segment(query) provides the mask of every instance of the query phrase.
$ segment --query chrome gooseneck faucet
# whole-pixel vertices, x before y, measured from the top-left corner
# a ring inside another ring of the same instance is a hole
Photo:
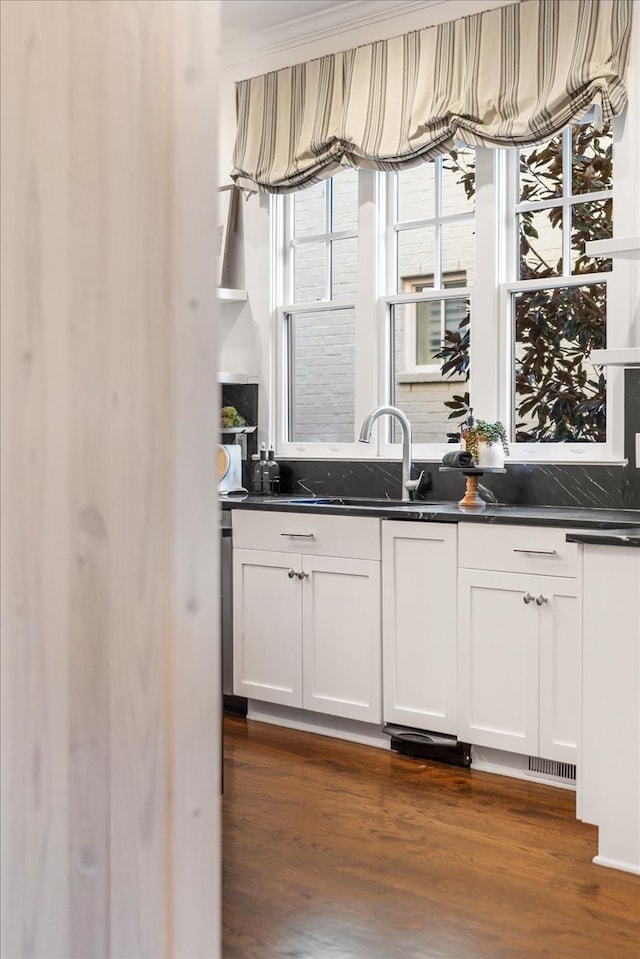
[[[399,409],[393,406],[381,406],[372,410],[364,419],[359,438],[359,442],[369,443],[374,422],[379,417],[386,414],[396,418],[400,424],[403,438],[402,457],[402,500],[410,501],[411,493],[416,490],[420,482],[422,475],[416,480],[411,480],[412,456],[412,438],[410,422],[404,413]]]

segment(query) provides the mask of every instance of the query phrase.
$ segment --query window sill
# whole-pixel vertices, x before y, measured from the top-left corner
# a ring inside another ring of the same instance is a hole
[[[575,455],[563,457],[557,456],[550,456],[545,458],[530,456],[515,456],[511,455],[505,459],[505,468],[517,466],[539,466],[543,467],[562,466],[591,466],[614,467],[625,467],[629,461],[625,458],[584,457]],[[430,457],[424,457],[414,454],[414,463],[429,463],[439,464],[441,460]]]
[[[301,461],[364,461],[382,464],[400,462],[402,458],[401,449],[394,455],[376,455],[367,450],[361,451],[361,444],[355,443],[352,452],[348,447],[341,450],[321,449],[291,452],[285,448],[277,451],[278,460]],[[629,462],[626,458],[614,457],[588,457],[577,454],[561,457],[556,455],[544,458],[524,455],[518,456],[511,455],[505,459],[505,467],[526,466],[552,467],[557,466],[584,466],[625,467]],[[458,448],[453,444],[443,444],[441,452],[423,454],[414,447],[413,454],[413,466],[432,468],[441,465],[443,454]]]
[[[422,383],[431,383],[452,384],[465,382],[465,376],[459,376],[445,377],[438,370],[433,372],[409,372],[397,374],[396,381],[401,384]]]

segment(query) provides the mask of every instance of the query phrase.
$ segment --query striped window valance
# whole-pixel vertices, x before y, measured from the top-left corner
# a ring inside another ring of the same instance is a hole
[[[236,85],[238,127],[231,177],[243,188],[285,194],[333,175],[341,166],[392,171],[430,159],[451,149],[455,141],[489,148],[541,143],[593,107],[601,123],[622,112],[627,98],[624,80],[630,36],[633,0],[522,0],[516,3],[244,80]]]

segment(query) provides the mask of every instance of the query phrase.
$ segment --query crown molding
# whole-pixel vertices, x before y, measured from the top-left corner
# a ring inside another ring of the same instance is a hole
[[[317,12],[300,17],[293,17],[286,23],[248,33],[244,40],[222,44],[220,64],[223,72],[232,73],[234,81],[331,53],[394,36],[517,2],[523,0],[343,0],[343,2]]]
[[[221,64],[223,71],[240,63],[247,66],[259,60],[282,57],[289,51],[295,50],[304,56],[304,49],[339,36],[343,42],[335,49],[348,49],[350,44],[347,34],[360,32],[372,25],[387,24],[391,26],[397,21],[397,29],[385,30],[385,38],[407,31],[407,17],[417,16],[430,23],[451,19],[452,8],[448,0],[386,0],[377,3],[370,0],[347,0],[330,8],[249,34],[243,40],[224,45],[221,51]],[[433,8],[448,8],[448,15],[433,17]],[[299,62],[299,55],[291,62]],[[408,29],[420,29],[418,25]]]

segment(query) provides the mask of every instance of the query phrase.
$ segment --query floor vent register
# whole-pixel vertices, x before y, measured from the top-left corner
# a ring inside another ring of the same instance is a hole
[[[576,765],[538,757],[528,756],[528,771],[532,774],[538,777],[542,777],[565,783],[575,784],[576,780]]]

